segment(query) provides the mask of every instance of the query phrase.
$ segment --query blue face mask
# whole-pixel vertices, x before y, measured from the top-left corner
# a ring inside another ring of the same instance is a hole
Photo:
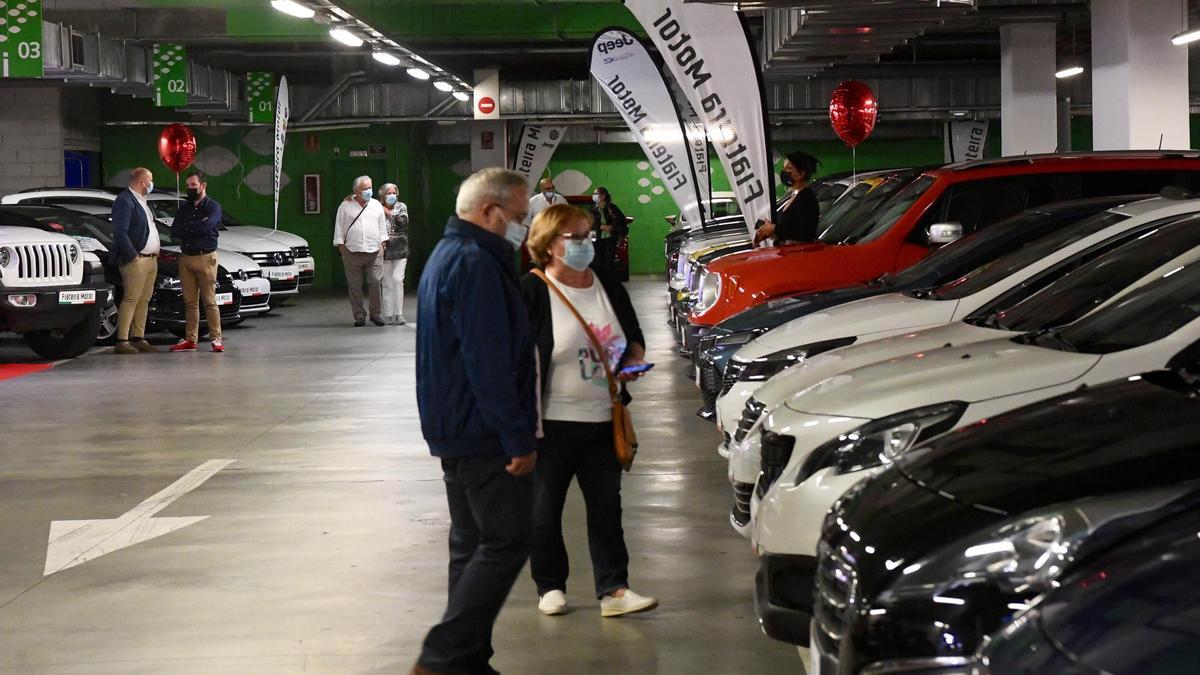
[[[154,185],[153,181],[149,181],[147,187],[147,194],[152,193],[154,189]]]
[[[397,196],[393,194],[390,194],[385,197],[385,201],[389,206],[393,206],[398,202]]]
[[[564,255],[559,258],[566,265],[570,268],[577,271],[585,271],[593,261],[595,253],[593,242],[589,239],[582,241],[567,240],[565,248]]]
[[[529,229],[517,221],[511,220],[506,223],[505,239],[514,249],[519,250],[525,239]]]
[[[366,189],[361,192],[361,198],[365,201],[370,200],[373,195],[373,191],[370,187]]]

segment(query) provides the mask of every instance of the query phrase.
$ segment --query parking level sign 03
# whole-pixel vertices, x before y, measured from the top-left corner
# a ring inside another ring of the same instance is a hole
[[[275,90],[273,73],[268,72],[249,72],[246,79],[246,95],[249,111],[249,123],[263,123],[268,124],[273,123],[275,115],[274,106]]]
[[[154,81],[156,93],[155,104],[160,107],[184,107],[187,103],[187,70],[186,49],[183,45],[174,43],[160,43],[153,46]]]
[[[43,74],[43,52],[42,0],[0,0],[0,73],[5,78],[40,78]]]

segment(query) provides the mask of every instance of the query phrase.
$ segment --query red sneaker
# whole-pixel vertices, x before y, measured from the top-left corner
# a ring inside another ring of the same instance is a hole
[[[196,351],[197,347],[195,342],[186,339],[182,339],[177,343],[169,348],[171,352],[175,352]]]
[[[212,351],[218,353],[223,353],[224,351],[223,341],[219,339],[211,341]]]

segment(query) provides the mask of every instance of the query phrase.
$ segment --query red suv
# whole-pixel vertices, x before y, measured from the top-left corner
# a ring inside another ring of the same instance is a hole
[[[1200,187],[1200,152],[1129,151],[1016,157],[954,164],[925,172],[863,221],[840,223],[821,235],[821,242],[760,249],[717,259],[702,273],[698,302],[689,315],[686,340],[694,339],[719,322],[774,297],[830,289],[867,281],[911,265],[954,236],[964,236],[1031,207],[1078,198],[1154,193],[1166,186]]]

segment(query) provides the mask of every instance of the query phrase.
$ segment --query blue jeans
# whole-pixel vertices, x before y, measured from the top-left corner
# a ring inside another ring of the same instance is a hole
[[[508,458],[500,456],[442,459],[445,483],[451,518],[448,604],[442,621],[431,629],[425,639],[419,662],[424,667],[443,672],[494,673],[488,664],[492,654],[492,632],[495,620],[529,555],[532,537],[533,475],[515,477],[506,472]]]

